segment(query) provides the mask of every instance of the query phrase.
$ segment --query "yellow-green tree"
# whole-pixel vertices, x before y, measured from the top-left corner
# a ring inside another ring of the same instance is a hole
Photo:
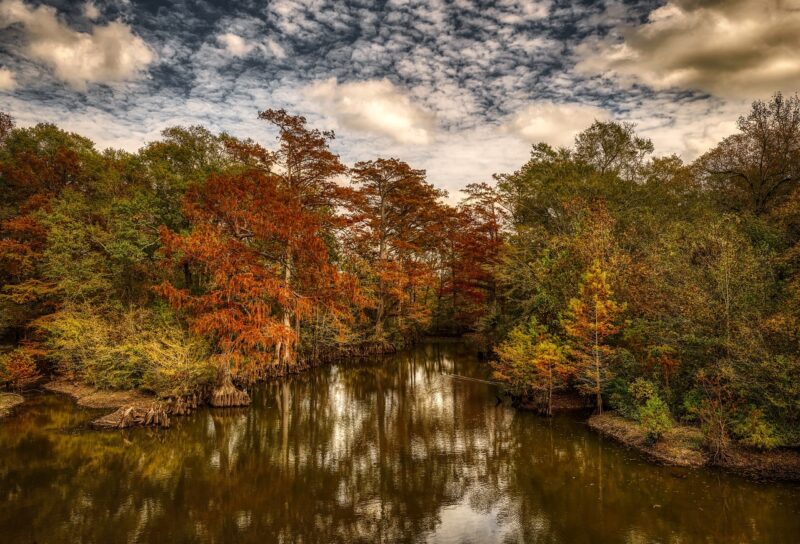
[[[536,321],[532,320],[527,328],[517,327],[510,334],[507,340],[495,348],[499,359],[495,366],[495,378],[505,383],[510,393],[519,397],[533,398],[544,407],[543,411],[548,415],[552,415],[553,392],[565,386],[573,370],[567,361],[563,347],[556,339],[538,331]]]
[[[603,402],[602,395],[603,389],[611,374],[609,363],[614,348],[608,344],[609,338],[621,330],[620,318],[625,308],[624,304],[617,303],[613,298],[614,294],[609,282],[607,273],[599,260],[595,260],[583,277],[578,297],[570,300],[567,315],[563,323],[565,330],[572,342],[570,353],[574,365],[579,389],[585,393],[595,395],[597,413],[602,413]]]

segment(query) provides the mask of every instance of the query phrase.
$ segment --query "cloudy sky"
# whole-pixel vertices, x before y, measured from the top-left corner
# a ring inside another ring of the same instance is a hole
[[[800,0],[431,0],[427,1],[387,0],[93,0],[0,0],[0,109],[10,112],[22,126],[46,120],[93,138],[100,147],[114,146],[134,150],[169,126],[199,124],[269,144],[274,135],[256,117],[258,110],[279,106],[307,116],[315,126],[336,130],[335,148],[348,163],[379,156],[396,156],[428,171],[430,180],[452,192],[472,181],[489,180],[492,173],[514,170],[527,159],[530,143],[541,141],[564,146],[595,118],[635,121],[641,133],[653,139],[658,153],[677,153],[690,160],[734,130],[735,121],[752,99],[800,89]]]

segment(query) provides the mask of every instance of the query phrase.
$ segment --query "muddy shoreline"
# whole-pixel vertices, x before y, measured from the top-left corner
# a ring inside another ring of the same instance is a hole
[[[20,395],[11,393],[0,393],[0,419],[11,414],[13,409],[24,402],[24,398]]]
[[[136,390],[114,391],[96,389],[86,385],[59,379],[44,384],[43,388],[49,391],[69,396],[80,406],[96,409],[108,409],[112,411],[90,422],[95,428],[118,429],[139,426],[170,427],[170,416],[190,414],[201,403],[197,396],[178,399],[163,400]]]
[[[659,464],[692,468],[709,467],[718,467],[730,472],[753,479],[796,482],[800,482],[800,452],[790,449],[782,449],[770,451],[760,451],[733,445],[725,459],[714,464],[704,450],[702,434],[698,428],[686,426],[676,426],[655,444],[649,444],[644,431],[637,423],[612,413],[591,416],[587,421],[587,425],[593,430],[645,455]]]

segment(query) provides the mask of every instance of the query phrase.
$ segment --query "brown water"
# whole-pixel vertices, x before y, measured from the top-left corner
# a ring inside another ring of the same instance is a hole
[[[550,420],[497,404],[494,386],[453,378],[449,374],[486,378],[489,370],[459,343],[435,343],[380,361],[327,367],[257,389],[251,409],[201,410],[192,416],[174,419],[172,430],[90,431],[86,425],[98,412],[75,407],[68,399],[53,395],[37,396],[0,424],[0,543],[93,543],[362,542],[583,543],[800,542],[800,486],[760,484],[711,470],[682,470],[651,465],[637,454],[596,436],[576,419],[561,417]]]

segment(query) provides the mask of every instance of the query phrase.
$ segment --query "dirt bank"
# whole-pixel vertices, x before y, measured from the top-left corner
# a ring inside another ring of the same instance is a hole
[[[24,398],[20,395],[8,393],[0,393],[0,418],[1,418],[9,414],[14,407],[24,402]]]
[[[712,464],[703,449],[703,438],[699,428],[684,426],[676,426],[654,445],[648,444],[645,432],[638,423],[623,418],[613,413],[592,416],[588,421],[588,425],[593,429],[649,456],[658,462],[667,465],[690,467],[708,466]],[[757,479],[796,481],[800,482],[800,452],[792,449],[783,449],[771,451],[759,451],[734,445],[730,449],[725,459],[718,462],[717,466],[734,473]]]
[[[800,482],[800,454],[797,450],[785,449],[770,451],[757,451],[739,447],[734,447],[725,459],[718,464],[724,469],[756,479],[777,480]]]
[[[663,438],[653,445],[648,443],[645,432],[637,423],[623,418],[612,413],[607,413],[600,415],[595,415],[589,418],[588,425],[593,429],[622,443],[627,446],[641,451],[660,463],[667,465],[689,467],[699,467],[707,464],[702,449],[702,434],[697,428],[682,426],[677,426],[665,434]]]
[[[83,384],[79,384],[63,380],[56,380],[43,385],[45,389],[70,396],[81,406],[100,409],[113,409],[115,410],[95,420],[91,423],[98,428],[124,428],[136,426],[146,426],[169,427],[170,423],[169,415],[183,415],[191,412],[198,404],[197,397],[165,401],[138,391],[116,391],[100,390]]]
[[[154,397],[146,395],[138,391],[117,391],[101,390],[85,385],[62,380],[56,380],[45,384],[44,388],[51,391],[68,395],[74,399],[80,406],[99,409],[108,408],[118,408],[124,405],[143,405],[153,401]]]

